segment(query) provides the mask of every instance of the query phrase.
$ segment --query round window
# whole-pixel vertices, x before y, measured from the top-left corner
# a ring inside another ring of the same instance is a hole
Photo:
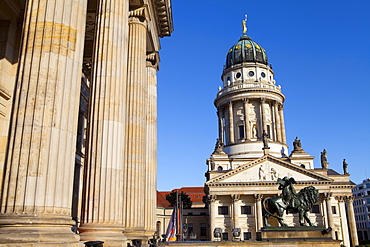
[[[266,75],[263,71],[261,74],[262,78],[265,78],[266,76]]]
[[[250,77],[254,76],[254,72],[253,71],[249,71],[248,74]]]
[[[239,71],[236,75],[236,78],[240,78],[241,77],[241,73]]]

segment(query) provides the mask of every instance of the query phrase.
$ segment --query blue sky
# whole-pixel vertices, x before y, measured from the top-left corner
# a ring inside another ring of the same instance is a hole
[[[173,17],[175,30],[170,37],[161,39],[162,44],[160,69],[158,76],[158,190],[162,191],[187,186],[203,186],[205,181],[204,173],[208,170],[205,162],[213,151],[217,135],[217,125],[216,110],[213,104],[217,91],[217,87],[221,85],[221,75],[227,52],[232,45],[237,42],[242,34],[241,20],[248,14],[248,35],[266,50],[270,63],[272,63],[277,85],[281,85],[285,98],[284,108],[287,142],[291,152],[293,139],[298,136],[305,151],[315,157],[315,167],[320,167],[320,152],[325,148],[328,153],[329,167],[341,173],[343,157],[347,160],[349,173],[353,182],[358,183],[370,176],[370,161],[368,160],[370,135],[370,0],[337,1],[332,0],[288,1],[207,0],[197,1],[172,0]]]

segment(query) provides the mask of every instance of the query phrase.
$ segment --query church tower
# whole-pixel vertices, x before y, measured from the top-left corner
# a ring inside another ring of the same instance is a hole
[[[266,52],[261,46],[246,35],[246,20],[243,21],[243,36],[229,50],[226,59],[226,63],[221,78],[224,86],[220,87],[214,102],[216,107],[219,121],[219,142],[224,145],[224,151],[228,154],[230,158],[255,158],[263,156],[263,132],[267,138],[270,154],[279,158],[288,156],[288,148],[286,144],[286,140],[283,109],[283,103],[285,99],[280,86],[276,85],[272,68],[268,63]]]
[[[208,170],[206,174],[205,192],[208,200],[210,240],[215,241],[228,240],[239,241],[258,240],[267,225],[263,214],[264,198],[275,197],[281,193],[277,182],[279,178],[292,178],[295,182],[294,186],[297,192],[309,186],[313,186],[318,190],[319,196],[308,217],[318,226],[333,229],[326,235],[328,239],[342,240],[343,245],[350,246],[351,241],[355,246],[358,242],[352,200],[352,189],[354,185],[350,180],[348,173],[341,174],[329,168],[325,153],[321,158],[322,162],[321,168],[314,168],[314,157],[303,150],[300,140],[296,137],[293,143],[293,149],[289,154],[286,139],[283,109],[285,99],[280,86],[276,84],[272,67],[268,62],[266,51],[257,43],[247,36],[246,20],[243,20],[243,35],[229,50],[226,57],[226,63],[221,77],[223,84],[219,89],[214,102],[217,109],[219,130],[217,143],[214,151],[207,160]],[[292,227],[301,225],[298,215],[288,213],[283,218],[287,225]],[[280,225],[276,219],[270,219],[268,224],[274,226]]]

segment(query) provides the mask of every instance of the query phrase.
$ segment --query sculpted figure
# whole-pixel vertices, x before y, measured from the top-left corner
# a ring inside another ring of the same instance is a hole
[[[293,185],[297,182],[292,178],[285,177],[282,179],[278,178],[279,189],[282,190],[282,196],[265,198],[262,203],[264,211],[263,210],[264,222],[265,226],[270,226],[267,219],[271,216],[277,218],[281,226],[288,226],[283,220],[283,215],[284,211],[292,213],[299,213],[299,221],[301,226],[306,226],[305,220],[311,227],[315,225],[309,220],[308,213],[311,209],[314,203],[318,202],[318,191],[315,187],[311,186],[306,187],[297,193]]]
[[[295,151],[300,150],[302,150],[302,148],[300,140],[298,138],[297,136],[293,143],[293,146]]]
[[[348,174],[347,167],[348,169],[348,164],[346,163],[346,159],[343,159],[343,171],[346,176]]]
[[[322,153],[321,151],[321,163],[322,169],[328,169],[328,165],[329,163],[327,161],[327,152],[325,148]]]

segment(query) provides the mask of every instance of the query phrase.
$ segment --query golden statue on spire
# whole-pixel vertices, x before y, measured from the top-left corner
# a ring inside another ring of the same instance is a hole
[[[242,21],[243,31],[243,36],[246,36],[247,28],[247,24],[246,26],[247,21],[247,17],[249,16],[245,15],[245,19]]]

